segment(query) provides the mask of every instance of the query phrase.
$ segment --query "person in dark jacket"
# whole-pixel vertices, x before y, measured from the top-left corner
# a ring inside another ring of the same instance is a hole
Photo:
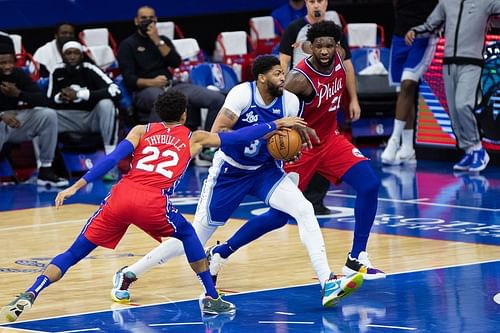
[[[57,142],[57,132],[58,128],[56,111],[47,107],[47,100],[38,87],[22,69],[15,67],[15,55],[13,43],[0,43],[0,150],[6,142],[18,143],[38,138],[37,143],[39,150],[39,157],[40,167],[38,171],[37,185],[68,186],[68,180],[58,177],[53,170],[52,164]]]
[[[62,50],[64,63],[56,66],[50,77],[47,95],[50,99],[53,106],[57,111],[59,132],[77,131],[86,132],[99,132],[102,137],[106,154],[110,153],[116,144],[116,108],[114,103],[119,101],[121,94],[119,87],[98,67],[90,63],[83,61],[83,47],[79,42],[69,41],[63,45]]]

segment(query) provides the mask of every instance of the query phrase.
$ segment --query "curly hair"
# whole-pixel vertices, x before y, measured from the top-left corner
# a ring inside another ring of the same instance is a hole
[[[270,70],[275,66],[280,64],[280,62],[278,58],[274,56],[270,55],[262,55],[257,57],[254,61],[251,69],[254,80],[257,80],[259,74],[264,74]]]
[[[169,122],[180,121],[182,114],[186,111],[187,105],[187,99],[185,95],[180,92],[176,91],[169,90],[159,95],[155,101],[153,106],[153,110],[159,115],[162,121]]]
[[[336,42],[339,42],[342,35],[341,28],[333,22],[327,20],[312,24],[307,33],[307,40],[312,43],[313,43],[316,38],[323,37],[333,37]]]

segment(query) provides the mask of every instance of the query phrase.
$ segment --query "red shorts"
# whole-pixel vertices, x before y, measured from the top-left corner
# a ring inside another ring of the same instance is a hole
[[[170,204],[167,196],[162,194],[160,189],[141,185],[127,179],[122,179],[118,184],[113,187],[110,193],[101,206],[88,221],[82,232],[89,241],[99,246],[114,249],[117,245],[125,233],[129,225],[133,224],[147,233],[155,239],[161,242],[161,238],[171,236],[175,230],[174,222],[180,214]]]
[[[314,174],[318,172],[326,178],[332,183],[339,184],[344,174],[354,165],[367,159],[358,149],[341,134],[337,134],[331,136],[327,141],[323,142],[319,145],[314,147],[310,150],[302,150],[302,157],[296,162],[284,165],[286,173],[295,172],[299,174],[299,188],[304,191]]]

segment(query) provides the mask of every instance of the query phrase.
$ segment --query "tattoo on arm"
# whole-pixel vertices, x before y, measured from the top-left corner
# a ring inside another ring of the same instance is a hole
[[[236,114],[227,109],[223,109],[222,112],[223,110],[223,115],[230,119],[231,120],[235,120],[237,118]]]

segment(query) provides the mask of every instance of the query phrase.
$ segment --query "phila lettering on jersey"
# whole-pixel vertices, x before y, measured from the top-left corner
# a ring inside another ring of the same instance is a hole
[[[236,130],[240,128],[268,122],[287,116],[297,116],[299,103],[297,97],[288,91],[284,91],[282,96],[276,98],[266,106],[256,86],[255,82],[246,82],[234,87],[229,93],[224,104],[223,108],[227,108],[235,113],[239,117],[232,129]],[[268,151],[265,139],[258,139],[244,145],[225,145],[220,148],[224,155],[224,159],[229,163],[234,161],[243,166],[256,166],[268,163],[275,163],[275,161],[270,155]]]
[[[339,55],[336,54],[332,72],[325,74],[320,72],[313,68],[308,58],[301,60],[293,70],[300,72],[307,78],[315,93],[314,97],[309,101],[304,101],[304,108],[302,116],[310,127],[314,128],[323,143],[330,135],[334,135],[337,128],[337,112],[341,107],[342,95],[345,89],[346,81],[345,69]]]
[[[182,177],[191,159],[189,138],[190,140],[191,132],[187,127],[180,125],[168,128],[162,123],[151,123],[147,125],[146,132],[133,153],[132,166],[130,172],[124,177],[142,185],[158,188],[164,190],[166,194],[171,194]]]

